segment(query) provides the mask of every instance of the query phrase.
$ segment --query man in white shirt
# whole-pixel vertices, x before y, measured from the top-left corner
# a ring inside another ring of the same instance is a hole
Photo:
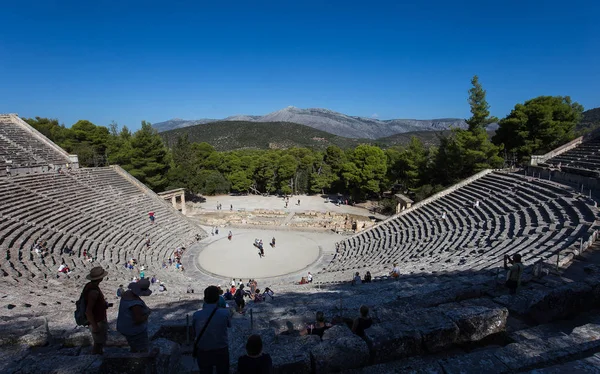
[[[313,277],[311,273],[309,271],[308,274],[307,279],[308,283],[311,283],[313,281]]]
[[[394,263],[393,265],[394,267],[390,274],[393,278],[398,278],[400,275],[400,269],[398,265],[399,264]]]

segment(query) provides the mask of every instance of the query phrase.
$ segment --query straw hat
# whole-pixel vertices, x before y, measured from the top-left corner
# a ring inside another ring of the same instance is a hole
[[[89,280],[96,280],[101,279],[107,276],[108,274],[109,273],[100,266],[91,269],[90,273],[85,277]]]
[[[128,285],[128,288],[137,296],[148,296],[153,293],[152,292],[149,288],[150,287],[150,283],[148,279],[144,278],[145,279],[142,279],[137,282],[133,282]]]

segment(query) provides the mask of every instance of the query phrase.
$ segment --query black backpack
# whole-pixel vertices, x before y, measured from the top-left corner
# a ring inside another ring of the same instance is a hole
[[[87,318],[86,313],[87,306],[86,301],[87,292],[91,290],[98,289],[97,287],[89,287],[86,289],[85,287],[76,303],[76,309],[74,313],[74,317],[77,325],[80,326],[87,326],[90,324]]]

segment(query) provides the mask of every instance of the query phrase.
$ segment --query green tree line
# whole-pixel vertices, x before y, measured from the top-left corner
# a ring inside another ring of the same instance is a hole
[[[192,194],[253,193],[309,194],[334,193],[350,194],[356,200],[378,196],[394,186],[409,193],[416,200],[420,200],[483,169],[505,167],[509,164],[526,162],[529,156],[547,152],[575,137],[575,127],[580,121],[583,107],[568,97],[541,96],[516,105],[509,115],[499,121],[499,128],[491,140],[485,127],[499,119],[490,116],[486,93],[477,76],[473,76],[468,94],[471,117],[467,119],[468,129],[453,129],[449,135],[440,136],[439,147],[427,147],[415,136],[407,146],[385,148],[364,144],[345,149],[332,145],[323,150],[296,148],[276,150],[241,150],[218,152],[209,143],[193,143],[185,136],[180,136],[170,150],[148,122],[143,121],[140,129],[132,133],[125,125],[121,129],[115,122],[106,127],[96,125],[86,120],[80,120],[69,128],[52,119],[38,117],[25,119],[30,124],[68,152],[78,154],[81,166],[102,166],[118,164],[155,191],[183,187]]]

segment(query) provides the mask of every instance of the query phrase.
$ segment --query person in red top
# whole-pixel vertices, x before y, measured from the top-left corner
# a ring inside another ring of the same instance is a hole
[[[100,282],[107,276],[108,272],[99,266],[91,269],[90,273],[86,278],[91,281],[85,285],[83,292],[86,303],[86,316],[89,322],[89,326],[93,339],[93,343],[92,354],[103,355],[103,348],[106,343],[108,326],[106,309],[111,305],[107,303],[103,294],[99,287]]]
[[[154,216],[154,212],[152,211],[148,213],[151,224],[154,224],[155,217]]]

